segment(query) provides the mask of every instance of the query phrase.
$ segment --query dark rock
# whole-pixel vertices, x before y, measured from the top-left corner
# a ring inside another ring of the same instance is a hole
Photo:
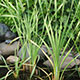
[[[44,59],[45,58],[45,54],[41,51],[41,49],[49,56],[51,55],[47,53],[49,52],[48,51],[45,45],[43,45],[42,45],[40,50],[39,48],[38,54],[40,57],[40,59]]]
[[[0,42],[5,40],[5,34],[9,29],[5,24],[1,24],[0,22]]]
[[[16,37],[15,33],[11,32],[12,31],[7,31],[5,35],[5,39],[8,40],[6,39],[11,39],[11,40],[15,38]]]
[[[5,24],[1,24],[0,22],[0,42],[2,42],[8,39],[14,39],[16,36],[16,34],[15,34],[9,30],[9,29]]]

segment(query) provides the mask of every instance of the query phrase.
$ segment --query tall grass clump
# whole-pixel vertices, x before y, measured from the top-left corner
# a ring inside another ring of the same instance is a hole
[[[15,26],[17,32],[22,46],[21,52],[19,56],[19,57],[23,59],[19,62],[20,61],[16,61],[15,66],[15,76],[17,77],[19,73],[21,66],[25,64],[25,63],[29,61],[31,73],[31,77],[30,75],[31,78],[34,72],[38,61],[37,62],[38,58],[38,54],[39,48],[35,46],[31,43],[30,44],[30,40],[32,40],[38,44],[40,47],[42,44],[42,42],[41,41],[36,34],[37,33],[38,35],[39,27],[39,22],[38,22],[40,18],[39,17],[40,14],[36,6],[37,1],[34,1],[34,4],[32,10],[29,10],[29,6],[30,8],[29,4],[30,4],[28,0],[25,0],[25,3],[24,3],[20,0],[16,0],[14,1],[15,5],[8,1],[9,0],[4,0],[4,1],[2,0],[2,3],[0,3],[1,6],[5,8],[6,8],[9,13],[9,16],[8,14],[2,15],[0,16],[3,17],[11,17],[13,19]],[[40,36],[43,36],[44,29],[42,29],[42,34],[41,32]],[[29,54],[29,56],[25,56],[28,54]],[[25,8],[27,9],[25,12]],[[18,64],[19,63],[21,64]]]
[[[49,39],[52,49],[52,52],[49,47],[45,42],[46,41],[43,41],[46,46],[49,50],[52,56],[52,58],[54,62],[54,64],[52,64],[53,66],[54,80],[62,80],[62,76],[67,67],[71,64],[71,62],[75,60],[76,58],[76,57],[68,63],[62,72],[61,77],[60,75],[61,67],[63,64],[65,60],[68,56],[72,49],[74,45],[75,44],[72,44],[70,49],[67,53],[63,59],[62,61],[62,57],[63,57],[65,51],[69,44],[71,39],[73,38],[69,35],[74,33],[70,33],[73,31],[71,30],[76,31],[74,30],[73,29],[75,19],[76,13],[79,7],[80,3],[79,1],[77,7],[78,8],[76,8],[74,16],[72,20],[71,21],[69,20],[71,15],[71,13],[70,11],[67,17],[66,16],[66,20],[64,23],[64,14],[65,16],[64,12],[65,6],[67,1],[65,0],[63,0],[62,4],[58,7],[57,4],[57,0],[54,0],[54,9],[55,7],[54,11],[55,10],[54,14],[50,17],[49,15],[51,14],[47,12],[47,13],[44,19],[44,25],[46,29]],[[58,10],[61,11],[61,15],[60,19],[58,19]],[[74,4],[74,0],[71,1],[71,5],[70,9],[72,10],[73,4]],[[61,51],[63,48],[63,51],[60,58],[60,55]],[[77,25],[80,21],[77,21],[76,24],[75,29]],[[53,22],[55,19],[55,23]],[[47,5],[48,6],[50,3]],[[51,3],[51,0],[50,1]]]
[[[24,0],[24,4],[22,1],[23,0],[15,0],[15,5],[14,5],[7,0],[2,0],[2,4],[1,2],[0,5],[4,7],[8,10],[9,14],[10,15],[2,15],[2,17],[11,17],[13,20],[14,21],[16,30],[20,39],[21,45],[22,43],[22,48],[21,55],[24,55],[22,56],[22,60],[19,66],[17,61],[15,64],[15,68],[16,74],[17,76],[19,73],[20,68],[23,64],[29,60],[30,60],[30,64],[32,69],[31,73],[32,71],[31,78],[33,74],[34,73],[37,61],[38,52],[39,48],[41,49],[44,54],[48,59],[52,65],[53,67],[53,79],[56,80],[62,80],[62,78],[63,74],[66,69],[77,57],[76,57],[72,60],[66,66],[60,75],[61,68],[65,60],[68,56],[72,49],[74,45],[76,45],[76,43],[77,39],[72,39],[74,38],[70,35],[75,33],[74,32],[78,27],[80,22],[78,19],[76,22],[75,27],[74,25],[76,14],[80,5],[80,1],[79,1],[74,13],[74,15],[71,19],[71,10],[73,9],[74,1],[75,0],[71,0],[70,2],[70,6],[69,7],[70,11],[66,13],[66,5],[68,4],[68,0],[64,0],[60,1],[60,3],[56,0],[36,0],[32,1],[33,3],[33,4],[28,0]],[[51,54],[52,58],[54,62],[54,64],[51,60],[47,54],[40,48],[42,44],[43,43],[44,43],[48,50]],[[73,40],[75,44],[73,44],[71,46],[69,50],[65,56],[63,57],[64,53],[66,49],[69,45],[71,40]],[[26,48],[29,55],[29,56],[26,60]],[[61,50],[62,51],[61,58],[60,56]],[[78,34],[76,38],[80,37],[79,36]],[[52,47],[52,50],[49,48]],[[45,40],[46,38],[47,40]],[[63,60],[61,59],[63,58]],[[48,44],[47,42],[48,41]]]
[[[70,34],[74,34],[75,30],[79,28],[79,21],[80,23],[79,19],[77,22],[76,20],[76,25],[74,26],[75,18],[76,18],[76,14],[80,5],[80,2],[78,2],[77,7],[74,14],[73,18],[71,18],[71,12],[70,10],[66,15],[65,12],[65,7],[68,2],[69,1],[63,0],[62,2],[59,6],[57,3],[59,2],[56,0],[52,1],[54,0],[46,1],[48,0],[44,1],[45,5],[46,3],[47,11],[44,17],[44,25],[46,29],[47,32],[46,32],[48,36],[50,44],[52,48],[52,50],[51,50],[49,45],[40,37],[42,41],[46,46],[50,53],[51,53],[53,61],[54,61],[54,65],[50,58],[46,55],[46,53],[42,50],[45,55],[48,59],[52,65],[53,67],[53,76],[52,80],[62,80],[62,77],[64,72],[67,68],[79,55],[72,60],[66,65],[61,74],[60,75],[61,69],[61,68],[65,60],[68,56],[71,51],[76,43],[77,39],[80,36],[78,32],[76,39],[74,41],[72,35]],[[69,46],[71,40],[72,42],[72,39],[74,43],[71,45],[66,55],[64,56],[65,49],[66,50]],[[73,8],[74,2],[74,0],[72,0],[69,8],[70,8],[71,11]],[[43,5],[43,2],[40,2],[40,8],[42,10],[43,10],[43,8],[41,5]],[[32,41],[31,41],[33,44],[40,48],[37,44]],[[53,10],[51,10],[52,6],[54,6]],[[60,56],[61,50],[62,51],[61,58]],[[62,60],[63,55],[64,57]],[[60,15],[57,14],[61,13],[60,14]],[[74,27],[75,27],[76,28],[72,28]],[[40,1],[42,0],[38,0]],[[43,12],[45,11],[43,11],[41,11]]]

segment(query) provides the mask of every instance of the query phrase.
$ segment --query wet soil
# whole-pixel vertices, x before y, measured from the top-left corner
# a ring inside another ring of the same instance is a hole
[[[11,74],[8,78],[7,76],[7,80],[40,80],[38,79],[33,77],[32,79],[29,78],[30,74],[28,72],[24,72],[20,71],[19,76],[18,78],[14,78],[13,74],[12,76]],[[66,71],[64,74],[64,79],[62,80],[80,80],[80,76],[79,75],[80,73],[76,72],[78,71]],[[0,80],[1,80],[2,77],[5,76],[8,71],[6,68],[0,68]],[[40,76],[43,77],[43,75],[46,76],[41,72],[40,71]],[[47,80],[49,79],[45,79],[43,80]],[[4,79],[3,78],[3,80],[4,80]]]
[[[12,75],[8,76],[7,79],[8,80],[33,80],[37,79],[33,77],[32,79],[29,78],[30,74],[27,72],[22,72],[22,70],[19,74],[19,76],[20,77],[16,78]],[[0,68],[0,76],[0,80],[4,80],[5,79],[1,79],[1,78],[5,76],[8,71],[6,68]]]

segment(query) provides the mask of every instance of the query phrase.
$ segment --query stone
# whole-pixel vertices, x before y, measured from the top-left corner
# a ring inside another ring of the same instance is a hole
[[[18,47],[20,42],[18,41],[14,42],[14,43],[10,45],[5,43],[5,42],[0,43],[0,55],[4,56],[8,56],[14,54],[15,50],[17,50],[17,46]]]
[[[3,62],[1,55],[0,57],[0,64],[4,63],[4,60]]]
[[[64,56],[68,53],[69,49],[66,49],[63,55],[64,55]],[[73,52],[71,51],[68,56],[73,57]],[[53,49],[51,48],[49,49],[54,53]],[[51,57],[51,54],[49,50],[48,53]],[[60,54],[61,56],[63,52],[63,49]]]
[[[20,60],[19,59],[17,56],[10,55],[7,59],[6,58],[7,63],[14,63]]]
[[[12,40],[5,40],[6,45],[7,44],[11,43]]]
[[[19,56],[22,60],[23,56],[22,50],[27,52],[25,52],[26,54],[25,53],[26,59],[29,58],[29,54],[27,50],[27,49],[25,51],[25,48],[21,48],[18,53],[17,56]],[[43,52],[39,49],[38,54],[40,56],[40,60],[45,58],[45,56]],[[46,54],[48,54],[47,47],[46,49],[45,45],[42,45],[41,48]],[[29,44],[28,47],[26,47],[29,48]],[[33,46],[34,46],[34,45],[33,44]]]
[[[65,60],[61,68],[62,69],[64,69],[67,64],[73,59],[73,57],[69,57],[69,55]],[[67,68],[71,68],[75,66],[75,65],[79,65],[80,64],[80,60],[77,59],[73,61]],[[49,60],[46,61],[42,64],[46,66],[48,66],[46,67],[52,68],[52,66],[50,62],[49,61]],[[54,65],[54,62],[52,58],[52,56],[50,56],[50,58]],[[63,56],[61,61],[62,61],[65,56]],[[61,59],[61,56],[60,57]]]
[[[73,55],[72,56],[72,51],[71,51],[68,56],[72,57]],[[67,51],[65,51],[64,54],[64,56],[69,52]],[[62,55],[62,52],[59,54]]]
[[[11,40],[15,38],[16,36],[16,34],[10,31],[10,29],[4,24],[0,23],[0,42],[2,42],[8,39],[12,39]]]
[[[76,58],[80,60],[80,54],[78,52],[75,56],[75,57],[78,56],[78,57]]]
[[[23,57],[23,52],[26,53],[25,56],[26,60],[29,56],[29,54],[26,48],[25,47],[21,47],[17,54],[17,55],[21,60]],[[28,45],[27,49],[29,47]],[[25,51],[25,49],[26,49],[26,50]]]

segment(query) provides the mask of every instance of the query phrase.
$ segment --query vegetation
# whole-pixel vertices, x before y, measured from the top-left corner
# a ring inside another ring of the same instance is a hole
[[[66,69],[78,56],[76,57],[71,61],[67,65],[64,69],[60,75],[61,70],[61,66],[62,66],[65,60],[66,59],[73,48],[74,47],[75,47],[77,52],[80,52],[80,46],[79,48],[80,40],[80,14],[79,16],[80,8],[80,1],[78,0],[58,0],[22,0],[1,0],[0,5],[0,18],[1,16],[0,22],[6,22],[6,17],[8,20],[7,24],[9,25],[13,25],[15,27],[12,27],[14,32],[17,32],[18,36],[19,36],[22,47],[22,50],[23,56],[22,60],[18,66],[19,61],[18,60],[15,64],[15,70],[16,76],[18,76],[20,69],[23,64],[29,60],[30,60],[31,77],[32,77],[35,71],[36,66],[38,61],[37,61],[38,59],[36,58],[39,58],[37,52],[38,54],[38,50],[41,49],[44,54],[48,59],[52,65],[53,67],[53,71],[52,71],[54,79],[55,80],[62,80],[63,76],[63,74]],[[47,54],[40,48],[43,43],[45,45],[50,53],[51,53],[52,58],[54,62],[54,65],[53,63]],[[69,46],[69,50],[65,56],[63,60],[62,59],[63,56],[65,51]],[[25,54],[26,56],[26,49],[27,49],[29,54],[29,58],[26,59]],[[61,57],[60,56],[60,52],[63,50]],[[49,48],[52,47],[52,50]],[[28,46],[30,47],[27,47]]]

